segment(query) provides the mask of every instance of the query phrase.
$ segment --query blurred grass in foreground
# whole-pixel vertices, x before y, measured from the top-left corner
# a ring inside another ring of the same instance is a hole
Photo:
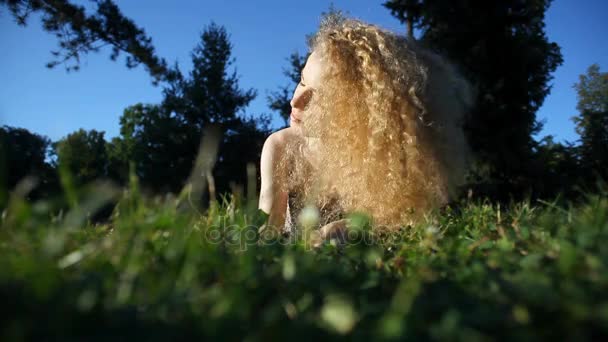
[[[277,236],[260,236],[257,228],[266,220],[253,204],[234,197],[215,204],[204,214],[191,210],[188,195],[151,199],[141,195],[134,179],[129,190],[120,191],[107,184],[97,184],[81,192],[69,190],[70,210],[57,214],[52,202],[29,203],[15,190],[1,218],[0,237],[0,298],[3,308],[0,317],[0,340],[188,340],[207,337],[241,340],[336,338],[341,339],[485,340],[496,339],[594,339],[608,335],[608,198],[605,193],[589,196],[585,203],[574,207],[562,207],[549,203],[515,203],[507,209],[487,203],[468,202],[429,216],[426,222],[389,235],[370,232],[367,219],[361,215],[352,216],[352,242],[341,249],[329,242],[316,250],[310,249],[305,238],[290,240]],[[90,224],[89,215],[113,200],[119,200],[109,222],[99,225]]]

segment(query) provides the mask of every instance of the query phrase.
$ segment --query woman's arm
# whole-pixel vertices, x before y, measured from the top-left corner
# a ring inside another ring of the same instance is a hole
[[[335,240],[337,244],[342,245],[346,243],[348,239],[348,226],[349,222],[348,219],[341,219],[327,224],[320,228],[317,233],[314,237],[312,241],[312,246],[316,248],[322,245],[324,241],[329,240]]]
[[[285,217],[287,206],[288,195],[282,182],[286,181],[286,172],[281,166],[280,161],[285,150],[286,138],[285,129],[272,134],[267,139],[264,144],[261,157],[260,174],[261,172],[261,185],[259,201],[259,208],[269,215],[268,226],[275,228],[282,229],[285,224]]]

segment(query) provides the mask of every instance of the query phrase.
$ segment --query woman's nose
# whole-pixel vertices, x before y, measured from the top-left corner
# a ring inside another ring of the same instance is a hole
[[[312,92],[306,89],[307,90],[301,89],[299,86],[295,91],[291,101],[290,104],[292,108],[302,109],[303,110],[310,100]]]

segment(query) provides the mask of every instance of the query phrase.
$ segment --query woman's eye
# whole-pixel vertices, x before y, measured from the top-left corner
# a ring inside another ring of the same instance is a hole
[[[300,80],[299,85],[300,85],[304,87],[305,87],[305,84],[301,81]]]

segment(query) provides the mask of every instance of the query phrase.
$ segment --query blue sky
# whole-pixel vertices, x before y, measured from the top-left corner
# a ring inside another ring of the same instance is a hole
[[[56,48],[56,38],[43,31],[37,17],[32,17],[25,28],[17,26],[8,12],[2,7],[0,11],[0,43],[4,50],[0,56],[0,74],[3,80],[0,90],[0,124],[26,128],[56,140],[80,128],[106,131],[106,139],[119,134],[119,118],[125,107],[138,103],[160,103],[162,88],[152,86],[151,79],[142,67],[128,70],[123,61],[113,62],[109,60],[109,50],[85,56],[79,72],[66,73],[61,67],[49,70],[43,65],[51,59],[50,51]],[[322,0],[287,2],[279,0],[237,1],[205,1],[115,0],[124,14],[131,18],[150,35],[159,55],[171,62],[178,61],[183,71],[190,71],[190,52],[197,42],[203,27],[212,21],[225,26],[230,34],[241,87],[258,89],[258,96],[245,111],[251,114],[269,113],[265,94],[288,82],[281,73],[286,64],[286,57],[293,51],[306,52],[305,35],[315,31],[319,21],[320,13],[328,9],[330,1]],[[550,40],[558,43],[562,48],[564,63],[554,74],[553,87],[537,117],[547,121],[540,136],[552,134],[560,141],[575,141],[577,137],[570,117],[576,114],[576,95],[572,85],[591,63],[599,63],[603,72],[608,68],[608,43],[606,45],[608,0],[556,0],[547,13],[546,30]],[[404,32],[405,28],[380,4],[384,1],[362,0],[333,0],[335,6],[353,16],[398,32]]]

